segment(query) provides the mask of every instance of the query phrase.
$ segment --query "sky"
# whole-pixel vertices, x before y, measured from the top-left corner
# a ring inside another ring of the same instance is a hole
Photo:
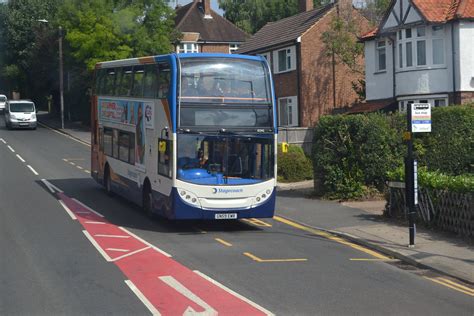
[[[223,15],[223,11],[220,9],[219,8],[218,1],[216,0],[211,0],[211,8],[218,13],[218,14]],[[193,1],[191,0],[178,0],[179,5],[185,5]]]

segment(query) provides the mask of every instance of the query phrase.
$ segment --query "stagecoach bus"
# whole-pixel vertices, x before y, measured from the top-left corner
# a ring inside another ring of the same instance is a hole
[[[91,164],[93,178],[105,187],[107,193],[120,195],[143,207],[148,215],[159,215],[171,219],[228,219],[272,217],[274,213],[276,176],[276,150],[277,134],[275,100],[270,69],[264,57],[220,54],[171,54],[156,56],[103,62],[96,64],[94,92],[91,109],[92,135]]]

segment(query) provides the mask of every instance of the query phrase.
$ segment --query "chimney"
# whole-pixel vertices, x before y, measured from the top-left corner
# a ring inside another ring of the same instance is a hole
[[[313,0],[299,0],[299,12],[301,13],[313,10]]]
[[[211,19],[212,19],[211,12],[211,7],[210,0],[201,0],[203,8],[204,14],[204,18]]]

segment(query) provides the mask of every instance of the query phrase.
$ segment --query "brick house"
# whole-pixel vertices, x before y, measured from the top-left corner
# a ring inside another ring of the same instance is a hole
[[[208,53],[234,53],[245,40],[248,36],[246,33],[224,18],[211,9],[210,0],[194,0],[193,2],[181,7],[177,7],[175,21],[176,29],[182,33],[182,37],[179,43],[175,43],[175,51],[179,53],[195,53],[199,52]]]
[[[368,30],[368,22],[352,5],[351,0],[336,1],[319,9],[313,9],[313,0],[299,0],[300,13],[278,21],[268,23],[251,38],[241,46],[238,52],[248,54],[265,56],[271,65],[273,73],[279,114],[279,126],[286,127],[313,127],[322,114],[330,114],[335,108],[346,107],[353,104],[358,98],[352,87],[352,82],[364,77],[360,75],[352,74],[347,67],[337,62],[333,63],[333,58],[327,51],[321,37],[324,32],[330,29],[333,18],[339,15],[344,18],[351,18],[364,30]],[[359,64],[363,67],[363,59]]]
[[[366,77],[366,96],[367,102],[363,105],[364,111],[385,110],[399,110],[404,111],[409,103],[429,103],[433,106],[446,106],[450,104],[462,104],[474,101],[474,0],[393,0],[379,26],[360,38],[365,43]]]

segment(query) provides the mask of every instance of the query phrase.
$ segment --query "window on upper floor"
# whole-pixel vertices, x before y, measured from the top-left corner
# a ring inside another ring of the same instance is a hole
[[[180,53],[198,53],[199,51],[199,45],[196,43],[181,43],[177,45],[177,52]]]
[[[375,44],[377,45],[376,50],[376,57],[377,55],[376,62],[376,67],[377,71],[382,71],[386,70],[386,43],[384,39],[383,41],[379,41]]]
[[[238,50],[240,46],[239,44],[230,44],[229,47],[229,53],[232,54],[236,53],[237,49]]]
[[[445,65],[444,25],[436,25],[431,27],[423,26],[408,29],[400,30],[397,37],[398,41],[397,49],[398,53],[398,62],[397,64],[398,70],[409,70],[418,67],[436,67]]]
[[[287,48],[278,50],[273,52],[274,70],[275,73],[280,73],[295,70],[296,68],[296,58],[295,47],[294,46]]]

